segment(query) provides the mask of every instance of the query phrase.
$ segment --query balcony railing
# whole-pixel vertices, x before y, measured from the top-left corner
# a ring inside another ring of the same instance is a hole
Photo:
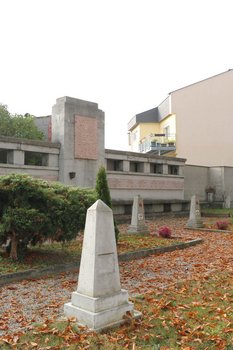
[[[163,134],[153,134],[147,139],[143,141],[139,144],[139,152],[144,153],[153,153],[161,155],[175,150],[176,149],[175,134],[171,134],[167,135]]]

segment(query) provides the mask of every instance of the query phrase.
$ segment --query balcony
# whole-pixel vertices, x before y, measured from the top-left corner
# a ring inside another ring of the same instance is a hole
[[[167,134],[169,135],[163,134],[150,134],[148,138],[142,140],[140,144],[139,145],[139,152],[144,153],[151,153],[159,155],[163,155],[169,152],[177,150],[176,149],[176,142],[175,144],[176,137],[175,139],[175,134]]]

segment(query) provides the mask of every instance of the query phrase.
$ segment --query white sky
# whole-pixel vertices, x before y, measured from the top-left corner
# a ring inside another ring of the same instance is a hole
[[[127,149],[127,123],[136,114],[155,107],[165,99],[169,92],[184,86],[233,68],[233,25],[231,0],[51,0],[0,0],[0,102],[8,105],[10,112],[22,114],[29,113],[37,116],[51,114],[52,106],[60,96],[68,96],[96,102],[105,113],[106,129],[105,147],[115,149]]]

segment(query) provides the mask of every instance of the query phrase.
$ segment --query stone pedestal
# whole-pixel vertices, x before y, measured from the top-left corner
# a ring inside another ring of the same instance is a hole
[[[189,228],[200,228],[204,226],[201,217],[200,205],[199,200],[196,195],[193,195],[191,199],[190,212],[189,219],[186,225]]]
[[[93,330],[97,331],[116,326],[124,322],[124,314],[129,313],[134,317],[139,317],[140,313],[134,311],[133,303],[128,301],[128,291],[121,289],[115,238],[112,210],[104,203],[99,199],[93,206],[88,209],[87,214],[82,253],[78,285],[77,291],[72,293],[71,303],[65,304],[64,309],[66,315],[77,318],[78,323],[84,325]]]
[[[142,234],[149,234],[149,230],[147,226],[145,224],[145,219],[144,206],[143,199],[139,196],[141,195],[138,195],[134,197],[132,212],[131,224],[128,229],[127,232],[131,234],[131,233]]]

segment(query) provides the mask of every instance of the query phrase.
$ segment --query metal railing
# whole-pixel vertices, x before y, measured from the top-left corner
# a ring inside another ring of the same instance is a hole
[[[157,152],[158,154],[165,153],[172,151],[176,149],[176,139],[175,134],[167,134],[169,135],[163,134],[150,134],[148,138],[147,138],[139,144],[139,152],[144,153],[150,152],[152,151],[156,153]]]

